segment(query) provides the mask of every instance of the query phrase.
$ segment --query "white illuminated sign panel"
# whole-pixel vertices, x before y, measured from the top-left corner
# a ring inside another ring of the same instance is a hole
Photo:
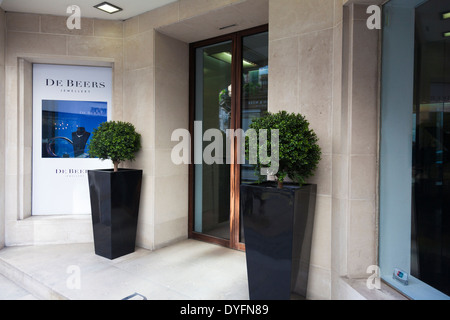
[[[110,168],[111,163],[89,158],[88,149],[93,130],[101,123],[109,120],[111,112],[112,86],[112,68],[34,64],[33,69],[33,140],[32,215],[56,215],[91,214],[90,206],[87,171],[91,169]]]

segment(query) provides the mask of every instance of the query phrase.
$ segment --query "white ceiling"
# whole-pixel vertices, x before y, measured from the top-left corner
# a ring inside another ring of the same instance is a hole
[[[176,1],[178,0],[108,0],[108,2],[123,9],[123,11],[112,15],[101,11],[93,7],[98,4],[104,2],[104,0],[0,0],[0,6],[4,11],[28,13],[47,14],[62,16],[68,16],[67,12],[67,8],[72,5],[76,5],[80,7],[81,11],[81,17],[90,18],[108,19],[113,20],[125,20],[143,13],[165,5]]]

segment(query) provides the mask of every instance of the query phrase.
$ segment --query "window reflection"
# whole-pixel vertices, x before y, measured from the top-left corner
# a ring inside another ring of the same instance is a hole
[[[267,101],[268,100],[268,32],[261,33],[243,38],[243,76],[242,95],[241,110],[242,128],[245,132],[253,120],[262,116],[268,109]],[[259,179],[255,174],[254,166],[247,163],[241,166],[241,183],[249,183],[254,182]]]
[[[261,117],[264,113],[268,111],[268,74],[269,70],[268,65],[268,32],[257,34],[243,38],[242,84],[241,113],[241,126],[244,131],[248,130],[250,125],[254,119]],[[246,159],[246,163],[240,166],[240,177],[241,183],[251,183],[257,181],[259,178],[255,173],[254,165],[250,165]],[[245,242],[245,238],[242,220],[241,219],[239,236],[241,244]]]

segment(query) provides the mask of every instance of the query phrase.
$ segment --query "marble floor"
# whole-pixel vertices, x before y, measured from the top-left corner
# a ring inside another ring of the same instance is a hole
[[[78,300],[122,300],[128,297],[134,299],[163,300],[248,300],[248,292],[245,253],[194,240],[186,240],[165,248],[153,251],[137,248],[136,252],[112,261],[95,255],[93,244],[78,244],[14,247],[8,247],[0,250],[0,300],[36,299],[41,300],[59,299]]]

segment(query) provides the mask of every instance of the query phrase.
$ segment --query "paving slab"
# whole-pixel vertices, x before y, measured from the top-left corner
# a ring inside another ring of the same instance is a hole
[[[8,247],[0,250],[0,274],[3,274],[3,281],[0,281],[0,288],[10,288],[0,295],[0,299],[14,299],[22,297],[32,297],[40,299],[97,300],[122,300],[126,298],[136,300],[140,299],[155,300],[249,300],[248,292],[245,253],[194,240],[186,240],[165,248],[154,251],[138,248],[134,253],[112,260],[95,255],[93,243],[15,247]],[[18,284],[18,288],[11,287],[7,281]]]

